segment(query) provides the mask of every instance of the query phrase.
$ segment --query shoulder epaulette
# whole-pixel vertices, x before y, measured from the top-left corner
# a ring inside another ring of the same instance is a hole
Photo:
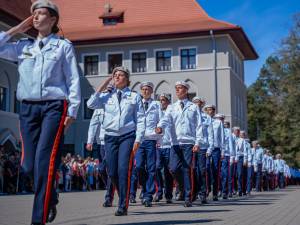
[[[66,41],[67,43],[72,44],[72,42],[64,37],[63,36],[59,36],[59,39],[62,40]]]

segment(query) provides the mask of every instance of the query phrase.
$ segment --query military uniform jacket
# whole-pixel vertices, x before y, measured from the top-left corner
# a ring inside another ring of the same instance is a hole
[[[106,135],[115,136],[120,136],[133,131],[136,131],[136,139],[135,141],[140,143],[144,137],[146,125],[145,122],[145,115],[142,100],[140,95],[132,91],[127,87],[122,90],[115,89],[114,91],[110,92],[103,92],[101,93],[97,92],[91,96],[87,103],[87,106],[92,109],[103,109],[104,111],[103,127]],[[121,101],[119,104],[117,95],[117,91],[122,91]]]
[[[20,76],[17,89],[17,97],[20,101],[24,100],[33,101],[68,99],[68,116],[76,117],[80,104],[81,98],[78,67],[73,46],[68,40],[61,38],[54,34],[49,35],[41,40],[23,39],[15,43],[7,43],[11,37],[4,32],[0,32],[0,57],[9,60],[13,61],[18,63],[18,69]],[[38,42],[43,41],[44,47],[40,50]]]
[[[172,135],[172,145],[184,144],[188,144],[199,145],[200,148],[202,143],[204,142],[203,137],[203,129],[200,110],[199,111],[199,107],[194,104],[186,99],[182,102],[184,102],[184,108],[182,109],[180,105],[180,101],[179,100],[173,104],[168,106],[164,117],[159,121],[158,127],[165,129],[171,123],[174,130],[174,132],[171,131]]]

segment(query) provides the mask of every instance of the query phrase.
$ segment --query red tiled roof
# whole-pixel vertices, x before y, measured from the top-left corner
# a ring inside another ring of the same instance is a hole
[[[31,0],[0,0],[0,10],[5,13],[6,13],[12,17],[21,21],[22,20],[30,16],[31,15],[30,10],[31,4]]]
[[[207,14],[195,0],[83,0],[52,0],[59,6],[61,19],[60,22],[65,36],[77,44],[99,43],[126,40],[136,40],[154,38],[158,38],[164,36],[168,37],[185,34],[187,36],[192,33],[206,35],[212,30],[216,33],[230,34],[233,39],[244,55],[246,59],[256,59],[258,56],[250,42],[241,27],[211,18]],[[99,16],[105,14],[104,4],[109,2],[112,7],[112,12],[124,12],[124,23],[120,23],[112,26],[104,26]]]

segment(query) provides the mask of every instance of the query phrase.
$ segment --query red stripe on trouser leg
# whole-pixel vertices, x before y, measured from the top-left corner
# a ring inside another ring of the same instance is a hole
[[[196,154],[192,153],[192,157],[191,170],[190,178],[191,180],[191,194],[190,198],[191,202],[193,200],[194,186],[194,168],[193,168],[195,164],[195,155]]]
[[[129,203],[129,199],[130,189],[131,181],[132,167],[134,156],[133,150],[130,155],[129,165],[128,172],[128,181],[127,186],[126,201],[126,209],[128,209]]]
[[[21,152],[22,156],[21,154],[21,163],[20,163],[22,167],[23,164],[25,151],[24,148],[24,144],[22,135],[20,126],[21,126],[19,121],[19,130],[21,142],[22,147]]]
[[[47,182],[46,191],[45,197],[44,206],[43,223],[46,223],[47,218],[48,214],[48,210],[51,197],[52,187],[52,182],[54,177],[55,161],[56,157],[60,142],[60,139],[63,133],[64,123],[65,117],[66,119],[67,109],[67,103],[68,102],[64,101],[64,109],[57,133],[55,138],[54,143],[51,154],[50,159],[49,167],[48,172],[48,178]]]

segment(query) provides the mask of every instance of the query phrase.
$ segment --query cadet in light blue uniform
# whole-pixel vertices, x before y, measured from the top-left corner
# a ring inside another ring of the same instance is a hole
[[[263,150],[260,146],[258,141],[253,141],[252,144],[254,146],[252,146],[255,152],[254,155],[254,160],[253,158],[254,164],[254,171],[256,174],[256,190],[257,192],[261,191],[261,185],[262,167],[263,154]]]
[[[180,81],[175,83],[176,94],[179,100],[173,104],[168,106],[165,116],[161,119],[157,127],[156,132],[160,134],[162,133],[170,123],[175,131],[172,137],[172,146],[170,157],[170,169],[172,173],[178,180],[180,175],[179,171],[183,170],[184,186],[184,193],[185,207],[192,207],[193,188],[194,190],[193,181],[193,175],[191,174],[193,166],[192,164],[193,160],[193,153],[197,152],[199,151],[199,147],[203,141],[203,137],[202,122],[199,107],[194,104],[187,99],[189,86],[186,82]]]
[[[212,151],[213,147],[213,130],[211,117],[209,117],[206,113],[202,111],[202,109],[205,104],[205,100],[202,98],[198,96],[197,96],[193,98],[193,103],[197,105],[199,107],[201,115],[203,130],[203,141],[200,145],[200,150],[197,154],[196,152],[197,158],[197,177],[199,197],[202,204],[206,204],[207,203],[206,196],[208,191],[207,188],[207,180],[208,176],[207,175],[206,162],[207,158],[206,156],[207,150]]]
[[[129,199],[131,169],[133,162],[133,158],[144,136],[145,130],[145,117],[142,100],[140,95],[131,91],[128,87],[130,83],[129,78],[130,74],[129,70],[123,67],[118,67],[114,69],[112,76],[108,77],[98,88],[95,94],[91,96],[87,103],[87,107],[94,109],[104,109],[104,116],[103,127],[105,130],[105,135],[104,140],[105,144],[107,168],[108,174],[117,190],[119,195],[118,209],[115,213],[116,216],[122,216],[127,214]],[[104,92],[111,81],[113,81],[115,88],[112,92]]]
[[[252,182],[254,173],[254,169],[253,165],[254,159],[255,150],[252,148],[251,147],[250,142],[249,144],[249,139],[244,139],[246,140],[247,150],[247,182],[247,195],[249,195],[251,194],[252,186]]]
[[[208,150],[207,153],[207,157],[209,157],[209,163],[211,160],[211,170],[212,176],[213,196],[213,201],[218,201],[218,193],[220,185],[220,178],[219,180],[220,174],[221,152],[224,152],[225,145],[224,127],[222,121],[214,118],[215,114],[215,106],[213,105],[208,105],[205,107],[208,114],[212,119],[213,130],[214,134],[214,146],[213,150]]]
[[[136,162],[136,169],[139,180],[143,190],[143,199],[142,201],[146,208],[152,206],[153,195],[155,192],[155,186],[156,162],[156,147],[157,141],[161,136],[155,133],[155,129],[159,121],[160,117],[160,104],[158,101],[154,101],[151,97],[154,87],[153,83],[149,82],[142,82],[140,85],[141,95],[143,98],[142,100],[145,112],[146,120],[146,127],[144,139],[137,152],[135,156]]]
[[[274,163],[275,163],[275,171],[277,179],[278,185],[280,189],[284,188],[284,170],[285,164],[284,160],[281,159],[281,154],[277,154],[276,157],[276,159]]]
[[[233,144],[233,140],[231,131],[230,127],[230,123],[229,121],[225,121],[224,124],[225,144],[224,152],[220,155],[222,155],[222,189],[223,199],[227,199],[228,198],[228,194],[231,187],[229,184],[230,183],[229,181],[230,167],[232,160],[235,156],[236,152],[235,151],[235,145]]]
[[[166,203],[172,203],[173,191],[173,179],[172,175],[169,170],[170,153],[172,137],[171,134],[171,124],[169,124],[164,130],[163,134],[159,140],[157,146],[156,169],[157,192],[154,200],[157,201],[161,200],[163,196],[163,192],[165,195]],[[159,98],[161,104],[160,119],[164,116],[167,108],[171,101],[170,97],[166,94],[161,94]],[[163,174],[161,173],[163,169]]]
[[[235,157],[233,157],[232,159],[231,157],[230,165],[229,182],[229,188],[230,186],[229,193],[229,197],[232,197],[233,194],[236,194],[237,186],[237,181],[236,177],[237,171],[237,162]],[[240,133],[240,128],[238,127],[233,127],[232,137],[235,154],[236,157],[236,147],[237,141],[239,137]]]
[[[61,38],[55,34],[59,31],[57,26],[59,18],[59,9],[50,1],[39,1],[34,2],[31,8],[32,15],[20,24],[12,28],[6,32],[0,32],[0,57],[18,63],[19,79],[17,91],[17,99],[21,101],[20,114],[20,131],[22,139],[22,160],[21,164],[25,172],[34,176],[34,188],[35,192],[34,199],[32,217],[32,224],[43,224],[53,221],[56,215],[56,205],[58,202],[56,190],[53,187],[54,175],[60,160],[60,155],[59,148],[62,143],[64,130],[75,120],[79,107],[81,98],[80,93],[79,74],[74,50],[72,44],[67,40]],[[15,43],[8,42],[14,35],[25,32],[33,27],[38,31],[38,36],[36,40],[27,38],[22,39]]]
[[[238,192],[239,196],[246,195],[246,183],[247,167],[247,163],[248,157],[247,155],[248,151],[246,142],[245,137],[246,139],[246,135],[245,131],[240,131],[240,136],[237,140],[236,145],[236,156],[235,160],[237,161],[237,168],[238,188]]]
[[[104,137],[105,131],[103,128],[102,124],[104,117],[104,110],[102,109],[95,109],[93,115],[91,119],[88,131],[88,136],[86,148],[88,151],[92,151],[96,153],[98,159],[99,157],[99,173],[101,177],[102,181],[105,185],[107,192],[106,190],[105,198],[105,202],[103,203],[103,207],[111,207],[114,195],[114,189],[110,178],[108,178],[106,171],[106,157],[105,159],[106,152],[105,154]]]

